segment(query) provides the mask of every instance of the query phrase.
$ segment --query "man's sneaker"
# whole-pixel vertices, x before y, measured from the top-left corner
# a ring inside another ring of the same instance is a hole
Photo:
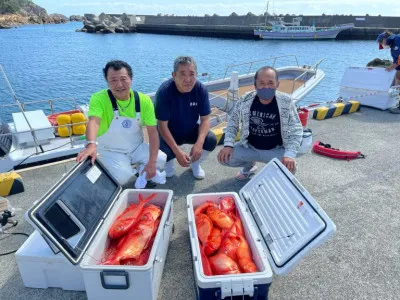
[[[195,162],[191,164],[191,169],[194,177],[197,179],[201,180],[205,178],[205,171],[201,168],[200,164]]]
[[[155,188],[157,184],[153,181],[152,180],[148,180],[150,181],[147,181],[147,183],[145,187],[146,189],[150,189]]]
[[[170,161],[166,162],[165,167],[165,171],[167,179],[168,178],[173,177],[175,174],[175,159],[171,159]]]
[[[242,181],[249,179],[250,177],[254,175],[257,169],[257,167],[255,164],[250,170],[246,171],[245,171],[243,167],[237,174],[235,177],[237,180]]]
[[[400,114],[400,106],[396,107],[393,107],[389,109],[389,113],[390,112],[394,114]]]

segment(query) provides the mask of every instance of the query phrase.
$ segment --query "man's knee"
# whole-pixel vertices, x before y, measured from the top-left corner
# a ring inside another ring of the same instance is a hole
[[[217,143],[217,139],[215,134],[211,131],[209,131],[205,139],[203,146],[203,150],[210,151],[210,152],[214,150],[216,147]]]

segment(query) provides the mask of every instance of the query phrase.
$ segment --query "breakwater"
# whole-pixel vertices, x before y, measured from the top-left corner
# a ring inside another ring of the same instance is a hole
[[[199,36],[208,37],[229,38],[252,39],[259,39],[259,37],[253,35],[254,26],[238,26],[216,25],[193,25],[171,24],[160,25],[154,24],[136,24],[136,31],[142,33],[168,34],[177,35]],[[337,37],[338,40],[375,40],[378,34],[385,30],[382,28],[356,27],[340,32]]]
[[[102,14],[98,17],[90,14],[85,14],[84,31],[89,32],[96,32],[108,24],[101,24],[105,20],[112,20],[116,24],[120,23],[125,25],[126,29],[116,28],[113,24],[111,30],[102,30],[103,33],[126,32],[152,33],[159,34],[182,35],[226,38],[253,39],[258,39],[258,36],[254,36],[253,31],[256,28],[265,25],[265,16],[261,15],[257,16],[250,13],[244,16],[233,15],[229,16],[186,16],[138,15],[116,14],[110,15]],[[378,34],[387,29],[395,33],[400,33],[400,17],[365,16],[321,15],[323,16],[302,16],[302,25],[309,26],[315,24],[317,28],[328,27],[348,23],[353,23],[356,27],[340,32],[337,38],[339,40],[375,40]],[[295,16],[281,16],[285,22],[291,22]]]

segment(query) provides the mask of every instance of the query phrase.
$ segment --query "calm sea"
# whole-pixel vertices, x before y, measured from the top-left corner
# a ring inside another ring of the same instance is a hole
[[[170,77],[174,58],[179,55],[191,55],[197,60],[199,74],[208,73],[212,79],[217,79],[224,75],[226,66],[250,61],[259,60],[273,56],[296,55],[300,65],[312,65],[321,59],[325,59],[321,66],[327,75],[322,82],[304,99],[308,101],[327,101],[335,99],[338,95],[340,79],[347,66],[364,66],[375,57],[391,59],[389,51],[379,51],[376,42],[370,41],[262,41],[209,38],[148,34],[123,34],[103,35],[79,33],[74,31],[83,24],[75,22],[61,25],[30,25],[8,30],[0,30],[0,62],[18,98],[21,102],[55,98],[74,97],[78,103],[87,103],[91,94],[107,86],[102,74],[102,69],[108,60],[119,59],[129,62],[134,70],[133,88],[143,92],[155,92],[164,79]],[[14,103],[13,97],[0,73],[0,104]],[[295,58],[289,57],[277,62],[276,66],[295,65]],[[0,112],[0,116],[7,121],[11,120],[9,108]],[[247,68],[235,68],[240,72],[246,72]],[[256,64],[254,69],[262,65]]]

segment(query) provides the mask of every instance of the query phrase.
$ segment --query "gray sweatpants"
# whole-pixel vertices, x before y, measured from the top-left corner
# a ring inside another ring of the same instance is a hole
[[[268,163],[271,159],[276,158],[280,160],[283,156],[284,152],[284,147],[279,147],[269,150],[259,150],[248,144],[248,148],[245,148],[242,144],[237,143],[234,147],[231,159],[226,163],[222,163],[223,165],[231,167],[243,167],[245,172],[250,170],[253,165],[253,162],[259,162]]]

